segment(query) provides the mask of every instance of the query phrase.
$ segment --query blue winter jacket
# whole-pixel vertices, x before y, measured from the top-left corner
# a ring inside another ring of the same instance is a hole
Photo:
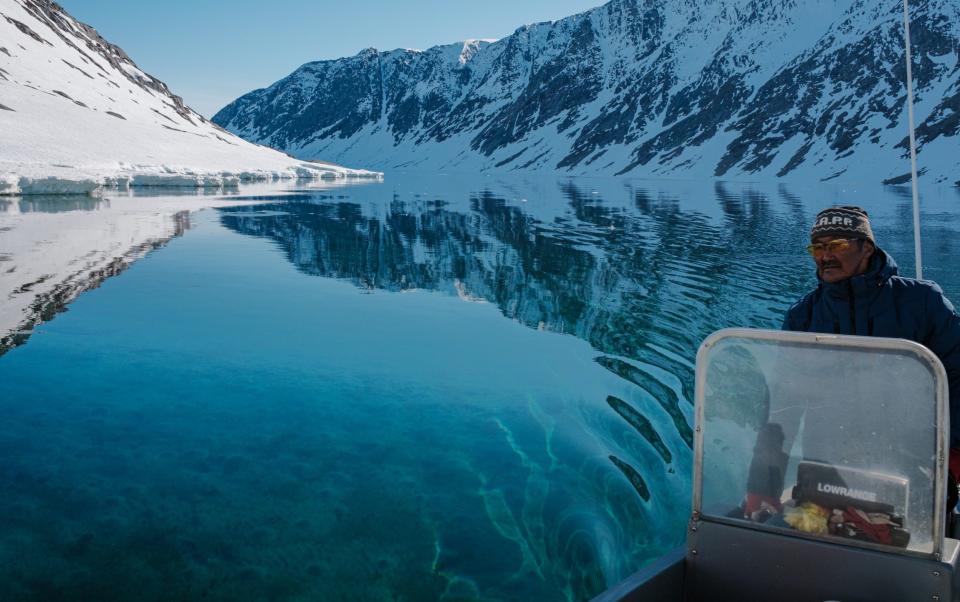
[[[866,273],[837,283],[820,282],[818,288],[805,296],[788,310],[783,326],[784,330],[902,338],[921,343],[935,353],[942,362],[948,375],[950,396],[951,447],[960,447],[960,317],[939,286],[933,282],[900,277],[894,259],[878,248],[874,254]]]

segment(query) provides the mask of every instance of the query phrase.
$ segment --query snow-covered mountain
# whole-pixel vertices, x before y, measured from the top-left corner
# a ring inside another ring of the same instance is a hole
[[[303,161],[233,136],[190,109],[160,81],[140,70],[122,50],[103,39],[93,28],[77,21],[51,0],[0,0],[0,194],[35,192],[88,192],[102,185],[145,185],[230,186],[239,181],[292,177],[339,177],[375,174],[317,162]]]
[[[339,162],[359,162],[379,168],[543,170],[575,174],[627,174],[639,176],[761,178],[902,182],[909,178],[902,3],[896,0],[614,0],[600,7],[556,22],[530,25],[497,42],[469,41],[425,50],[364,51],[354,57],[309,63],[271,86],[242,96],[215,115],[212,121],[241,136],[303,158],[323,156]],[[913,0],[911,8],[919,163],[927,181],[955,183],[960,177],[960,3],[955,0]]]

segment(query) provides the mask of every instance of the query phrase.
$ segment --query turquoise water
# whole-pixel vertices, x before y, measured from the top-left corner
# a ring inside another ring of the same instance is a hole
[[[820,206],[851,198],[871,209],[879,242],[911,273],[910,198],[898,189],[864,191],[632,181],[389,176],[384,184],[256,197],[260,205],[195,212],[185,233],[81,297],[26,342],[0,358],[0,600],[584,600],[683,541],[689,502],[693,356],[702,337],[724,326],[777,327],[786,308],[814,282],[803,248],[810,219]],[[932,195],[925,206],[926,276],[938,279],[954,300],[959,298],[960,195],[949,189]]]

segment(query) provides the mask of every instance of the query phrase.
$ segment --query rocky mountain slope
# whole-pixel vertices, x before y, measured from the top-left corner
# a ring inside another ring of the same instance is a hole
[[[601,7],[555,22],[529,25],[496,42],[470,41],[420,51],[367,49],[354,57],[309,63],[269,87],[242,96],[215,115],[212,121],[243,137],[306,158],[321,156],[340,162],[362,162],[373,167],[476,170],[543,170],[574,174],[627,174],[637,176],[755,178],[904,182],[908,177],[905,70],[901,2],[890,0],[612,0]],[[919,164],[926,180],[954,184],[960,171],[960,4],[953,0],[913,0],[911,7]]]
[[[141,71],[123,50],[103,39],[93,28],[77,21],[51,0],[0,0],[0,194],[39,192],[88,192],[105,185],[176,185],[218,187],[248,180],[294,177],[338,177],[375,174],[301,160],[246,141],[224,131],[189,108],[161,81]]]

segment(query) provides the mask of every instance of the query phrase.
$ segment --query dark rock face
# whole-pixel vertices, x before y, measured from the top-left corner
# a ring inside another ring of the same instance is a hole
[[[367,51],[344,61],[312,63],[303,66],[296,73],[270,88],[252,93],[234,104],[240,127],[265,134],[269,133],[269,144],[282,148],[303,139],[304,134],[313,134],[317,124],[323,129],[315,134],[322,137],[333,136],[347,138],[355,134],[367,120],[379,119],[380,110],[381,85],[378,79],[380,59],[375,51]],[[267,105],[289,117],[278,128],[267,112],[252,113],[240,110],[257,104]],[[324,82],[324,86],[315,88],[307,86],[311,82]]]
[[[761,176],[827,180],[842,175],[879,181],[903,174],[906,154],[905,69],[901,8],[879,0],[837,1],[699,0],[665,3],[655,0],[613,0],[599,8],[552,23],[526,25],[498,42],[473,41],[425,50],[364,51],[354,57],[306,64],[274,85],[239,98],[214,116],[213,121],[236,134],[307,159],[321,155],[339,162],[359,161],[387,168],[413,165],[478,169],[538,169],[573,173],[724,177]],[[928,179],[946,183],[960,168],[956,144],[960,126],[960,5],[953,0],[915,0],[911,5],[913,72],[917,101],[917,138]]]
[[[522,140],[529,131],[537,129],[556,119],[563,118],[557,127],[557,132],[563,132],[572,126],[580,115],[579,108],[595,100],[602,86],[601,75],[595,67],[600,61],[595,32],[588,20],[584,19],[572,26],[570,41],[563,55],[555,57],[530,74],[520,95],[513,101],[494,115],[471,143],[472,148],[488,156],[496,150]]]

